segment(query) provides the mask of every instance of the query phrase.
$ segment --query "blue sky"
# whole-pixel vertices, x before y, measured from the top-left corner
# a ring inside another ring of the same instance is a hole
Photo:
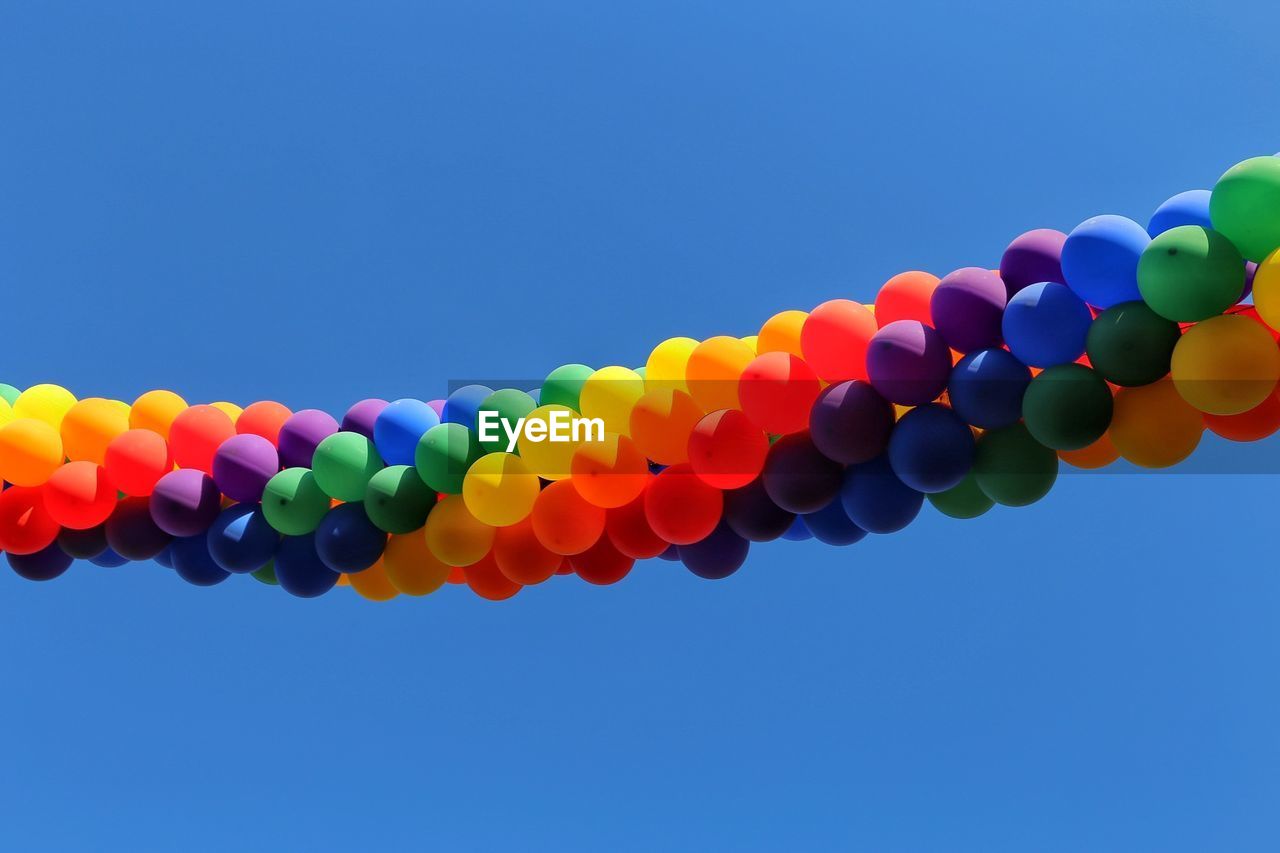
[[[1173,192],[1207,186],[1234,161],[1280,150],[1271,3],[945,3],[467,3],[15,3],[0,9],[0,382],[58,381],[79,394],[127,398],[166,386],[193,400],[274,400],[338,412],[362,396],[437,396],[451,379],[540,376],[562,362],[639,364],[663,337],[751,333],[773,312],[842,296],[867,299],[895,271],[994,264],[1007,240],[1033,226],[1066,228],[1104,211],[1143,218]],[[196,590],[155,565],[77,569],[43,586],[0,572],[0,847],[19,849],[752,850],[1274,850],[1280,841],[1280,587],[1271,536],[1272,476],[1067,476],[1041,504],[960,523],[929,512],[904,532],[842,549],[789,541],[755,548],[746,569],[718,584],[654,561],[607,590],[561,578],[495,606],[458,589],[377,606],[339,590],[319,601],[296,601],[248,580]]]

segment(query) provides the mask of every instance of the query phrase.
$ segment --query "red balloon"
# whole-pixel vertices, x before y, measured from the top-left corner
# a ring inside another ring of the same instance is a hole
[[[618,551],[608,537],[603,537],[586,552],[569,557],[569,561],[576,573],[587,582],[598,585],[608,585],[618,582],[629,573],[636,560]]]
[[[143,497],[150,495],[159,479],[174,468],[173,459],[168,444],[164,438],[148,429],[131,429],[113,439],[107,447],[104,464],[106,475],[118,490],[130,496]]]
[[[74,461],[63,465],[48,479],[42,491],[44,506],[53,520],[63,527],[75,530],[85,530],[103,523],[111,514],[117,502],[117,489],[108,477],[103,467],[88,461]]]
[[[865,360],[868,344],[878,329],[875,315],[862,304],[846,299],[834,299],[820,305],[807,316],[801,331],[801,348],[805,360],[821,379],[832,383],[855,379],[867,380]]]
[[[514,582],[501,572],[492,553],[490,553],[477,562],[463,569],[467,585],[479,596],[491,601],[500,601],[510,598],[521,590],[521,584]]]
[[[1206,427],[1218,435],[1236,442],[1247,442],[1260,440],[1280,431],[1280,385],[1260,404],[1253,409],[1234,415],[1222,415],[1204,414],[1204,420]]]
[[[667,550],[669,544],[654,532],[649,523],[645,510],[644,494],[626,505],[609,510],[606,519],[606,533],[613,546],[624,555],[637,559],[646,559],[655,557]]]
[[[12,486],[0,493],[0,550],[19,555],[33,554],[53,544],[61,529],[44,507],[40,487],[26,487]]]
[[[175,460],[180,467],[197,469],[212,475],[212,462],[218,447],[227,439],[237,434],[235,425],[226,413],[210,405],[196,405],[183,410],[174,420],[170,428],[169,443]]]
[[[821,390],[819,379],[812,369],[803,359],[786,352],[774,351],[758,355],[745,369],[740,380],[739,395],[742,409],[751,422],[764,431],[774,434],[786,434],[807,429],[810,411]]]
[[[277,402],[269,401],[258,401],[245,408],[235,422],[235,430],[237,434],[252,434],[260,436],[277,446],[280,429],[284,423],[293,413],[289,408]]]
[[[751,422],[744,412],[726,409],[705,415],[695,428],[689,439],[689,466],[696,475],[709,485],[726,490],[745,486],[755,479],[763,468],[769,448],[768,437],[762,429]]]
[[[527,518],[515,524],[496,529],[492,553],[499,569],[509,580],[522,585],[534,585],[545,581],[553,575],[563,562],[563,557],[548,550],[537,538],[531,520]]]
[[[677,465],[663,470],[654,477],[644,495],[646,517],[652,530],[666,542],[677,545],[693,544],[707,537],[715,528],[720,519],[723,506],[723,493],[718,489],[711,486],[694,474],[689,465]]]

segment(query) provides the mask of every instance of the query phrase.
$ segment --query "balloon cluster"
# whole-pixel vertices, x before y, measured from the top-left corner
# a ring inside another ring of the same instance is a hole
[[[99,398],[78,399],[60,386],[0,387],[0,545],[15,572],[34,581],[55,578],[77,558],[108,567],[154,558],[194,585],[212,585],[242,573],[308,598],[344,583],[371,600],[430,593],[448,583],[465,584],[483,598],[501,600],[561,573],[606,585],[624,578],[638,559],[676,559],[701,578],[724,578],[742,566],[752,542],[811,538],[840,546],[907,527],[926,503],[957,519],[1038,501],[1053,487],[1061,461],[1082,468],[1100,468],[1122,457],[1141,467],[1171,467],[1194,451],[1206,428],[1231,440],[1256,441],[1280,428],[1280,157],[1259,157],[1239,163],[1210,190],[1183,192],[1160,205],[1146,226],[1116,214],[1091,217],[1069,233],[1034,229],[1009,243],[996,270],[968,266],[940,278],[916,270],[891,277],[870,306],[842,298],[775,315],[752,337],[672,338],[656,346],[642,368],[563,366],[552,371],[535,391],[467,385],[439,400],[361,400],[338,420],[319,410],[292,411],[277,402],[189,404],[171,391],[150,391],[131,404]],[[537,440],[566,416],[599,419],[604,435],[557,442]],[[481,429],[485,412],[525,427],[508,442]]]

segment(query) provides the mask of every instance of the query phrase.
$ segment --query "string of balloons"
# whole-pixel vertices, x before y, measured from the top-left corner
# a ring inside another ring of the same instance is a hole
[[[15,573],[32,580],[53,580],[80,559],[105,568],[153,559],[189,583],[208,587],[244,573],[296,596],[315,597],[343,584],[371,601],[425,595],[455,583],[493,601],[569,573],[593,584],[615,584],[646,558],[677,560],[700,578],[724,579],[743,566],[752,543],[814,538],[839,547],[906,528],[926,505],[960,520],[1032,503],[1049,493],[1063,464],[1093,470],[1122,459],[1150,469],[1173,466],[1193,453],[1206,429],[1233,441],[1256,441],[1280,430],[1280,156],[1251,158],[1229,169],[1211,189],[1182,192],[1160,205],[1145,226],[1120,215],[1092,216],[1068,233],[1042,228],[1019,235],[1005,250],[996,269],[969,266],[940,277],[916,270],[892,276],[869,305],[842,298],[775,314],[751,337],[673,338],[656,345],[643,367],[563,365],[532,390],[465,385],[439,400],[361,400],[337,418],[318,410],[293,411],[278,402],[189,404],[171,390],[150,391],[132,402],[76,396],[58,385],[0,386],[0,546]],[[545,441],[557,424],[579,417],[600,420],[603,436]],[[524,428],[495,438],[480,427],[486,411]]]

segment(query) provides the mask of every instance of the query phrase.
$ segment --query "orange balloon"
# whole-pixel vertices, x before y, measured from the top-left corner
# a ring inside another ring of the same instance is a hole
[[[167,439],[173,420],[189,406],[183,398],[171,391],[163,390],[153,390],[145,393],[136,399],[129,411],[129,427],[136,429],[148,429]]]
[[[595,543],[603,534],[606,518],[605,509],[584,500],[570,479],[552,482],[540,492],[530,515],[530,521],[537,540],[552,553],[564,556],[580,553]]]
[[[387,573],[384,563],[381,559],[372,566],[362,571],[345,575],[349,580],[351,586],[359,595],[368,600],[375,601],[387,601],[393,599],[399,594],[399,590],[391,581]]]
[[[510,580],[521,585],[535,585],[549,579],[563,563],[563,557],[548,550],[538,539],[531,520],[527,518],[518,523],[497,529],[492,552],[499,570]]]
[[[875,318],[880,328],[898,320],[914,320],[932,326],[931,301],[933,293],[939,282],[938,277],[919,271],[909,271],[893,276],[881,288],[875,300]]]
[[[127,495],[140,497],[150,495],[159,479],[174,468],[173,459],[166,441],[158,434],[148,429],[131,429],[113,439],[107,448],[104,458],[105,473],[117,489]]]
[[[736,338],[725,336],[717,336],[700,343],[690,355],[686,368],[687,383],[692,397],[704,411],[739,408],[738,383],[743,371],[756,355],[748,344]]]
[[[88,461],[100,465],[104,460],[107,447],[112,440],[129,429],[129,410],[117,401],[100,398],[87,398],[76,403],[66,412],[60,426],[60,432],[66,457],[73,461]]]
[[[662,465],[677,464],[688,460],[688,439],[703,413],[691,396],[684,392],[665,388],[656,388],[642,396],[631,412],[631,437],[639,451],[648,458]]]
[[[1203,416],[1182,398],[1171,379],[1167,377],[1146,386],[1120,388],[1115,397],[1114,412],[1109,436],[1122,457],[1139,466],[1151,468],[1169,467],[1189,456],[1199,443],[1204,427]]]
[[[1074,467],[1087,470],[1102,468],[1119,459],[1119,452],[1108,435],[1105,434],[1092,444],[1080,449],[1068,451],[1057,451],[1061,459]]]
[[[769,352],[783,352],[798,356],[802,355],[802,331],[809,314],[803,310],[787,310],[774,315],[762,326],[757,338],[756,351],[757,355]]]
[[[428,548],[424,531],[420,530],[405,534],[394,534],[389,537],[381,562],[391,584],[401,593],[413,596],[423,596],[431,593],[443,586],[452,569],[436,558]]]
[[[53,520],[63,527],[79,530],[91,528],[106,521],[116,506],[117,491],[100,465],[87,461],[72,461],[60,467],[50,478],[41,490],[45,508]]]
[[[465,567],[478,561],[490,551],[494,536],[494,528],[479,521],[470,513],[461,495],[448,495],[433,506],[428,516],[424,529],[427,546],[439,561],[454,567]]]
[[[232,419],[223,411],[210,405],[196,405],[184,410],[174,419],[169,432],[170,448],[179,467],[197,469],[211,475],[213,458],[219,446],[226,440],[236,434]]]
[[[62,442],[57,429],[44,421],[31,418],[23,417],[11,421],[0,428],[0,478],[16,486],[40,486],[56,471],[63,461]]]
[[[491,601],[500,601],[510,598],[519,592],[522,586],[505,576],[500,570],[493,556],[487,554],[483,559],[465,568],[464,572],[467,585],[479,596]]]
[[[585,500],[594,505],[606,509],[623,505],[630,502],[644,490],[649,474],[648,461],[631,438],[606,433],[602,442],[583,443],[575,452],[571,464],[571,482]]]
[[[277,402],[269,401],[262,401],[249,404],[235,421],[235,426],[237,434],[253,434],[265,438],[274,445],[278,443],[279,432],[284,423],[293,413],[289,408]]]

